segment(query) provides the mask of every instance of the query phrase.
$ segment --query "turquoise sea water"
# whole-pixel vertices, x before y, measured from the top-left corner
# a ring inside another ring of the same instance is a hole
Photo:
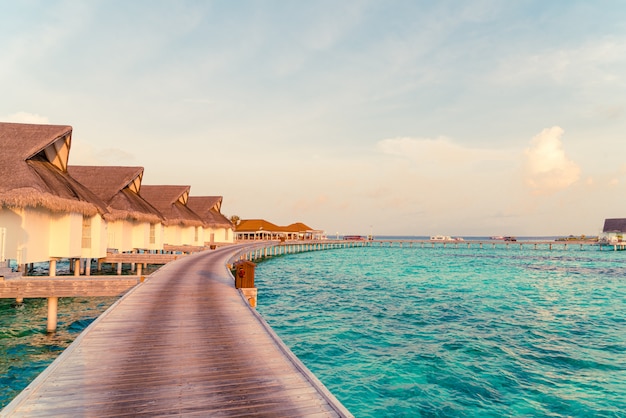
[[[47,299],[26,299],[24,304],[18,307],[12,299],[0,299],[0,409],[5,406],[58,356],[88,325],[111,305],[118,298],[60,298],[58,308],[58,328],[56,333],[48,334],[46,330],[47,312]]]
[[[371,247],[311,252],[273,258],[257,265],[258,310],[282,339],[356,417],[626,417],[626,252],[598,251],[596,247],[544,250],[509,248],[460,248]]]

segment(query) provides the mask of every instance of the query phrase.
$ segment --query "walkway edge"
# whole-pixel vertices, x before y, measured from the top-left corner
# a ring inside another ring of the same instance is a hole
[[[81,342],[89,332],[119,304],[144,283],[140,282],[128,291],[117,300],[107,309],[86,327],[58,357],[57,357],[25,388],[7,405],[0,411],[0,418],[8,417],[20,406],[23,401],[27,399],[32,389],[37,387],[47,379],[51,373],[69,357],[79,346]],[[149,280],[149,275],[145,280]]]
[[[349,411],[328,389],[306,366],[288,347],[258,312],[254,308],[250,307],[247,299],[241,290],[239,292],[240,296],[247,305],[253,315],[278,346],[283,353],[306,378],[322,396],[335,410],[341,417],[348,418],[355,418]]]

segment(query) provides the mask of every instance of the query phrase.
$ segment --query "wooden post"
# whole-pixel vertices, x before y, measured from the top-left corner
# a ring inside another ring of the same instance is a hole
[[[55,259],[50,259],[49,264],[49,275],[52,277],[56,276],[56,266],[57,260]]]
[[[90,276],[91,270],[91,258],[87,258],[85,261],[85,274],[86,276]]]
[[[81,260],[82,259],[78,258],[74,260],[74,276],[79,276],[80,274],[80,268]]]
[[[142,263],[136,263],[136,275],[141,276],[142,270]]]
[[[47,299],[48,303],[48,307],[47,328],[47,332],[52,332],[56,331],[57,325],[58,298],[59,297],[50,297]]]

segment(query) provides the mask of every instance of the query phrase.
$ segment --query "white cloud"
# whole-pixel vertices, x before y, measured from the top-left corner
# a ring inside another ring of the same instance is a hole
[[[378,149],[385,154],[404,157],[427,167],[431,169],[435,167],[446,169],[463,165],[468,165],[490,161],[503,161],[512,160],[513,153],[509,150],[504,150],[473,148],[467,147],[456,143],[449,139],[444,137],[440,137],[436,139],[424,138],[399,137],[386,139],[379,141],[377,145]]]
[[[50,124],[48,117],[43,116],[36,114],[21,111],[2,117],[2,121],[9,122],[20,123],[43,124]]]
[[[581,173],[580,167],[566,156],[561,139],[564,132],[562,128],[555,126],[554,127],[545,129],[531,140],[530,147],[526,149],[525,154],[526,159],[525,164],[525,174],[526,184],[532,189],[535,194],[549,194],[566,188],[578,181]]]
[[[596,87],[602,84],[624,86],[624,80],[621,75],[625,65],[626,41],[607,38],[586,43],[570,49],[547,49],[529,54],[518,54],[503,62],[501,67],[496,71],[496,78],[504,82],[520,82],[539,77],[546,77],[558,83],[567,83],[585,86],[592,85]]]

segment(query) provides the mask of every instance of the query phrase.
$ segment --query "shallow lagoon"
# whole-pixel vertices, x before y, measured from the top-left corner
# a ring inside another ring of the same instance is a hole
[[[58,327],[55,333],[46,333],[47,309],[47,299],[26,299],[23,305],[16,306],[13,299],[0,299],[0,408],[5,406],[40,373],[95,319],[118,299],[114,297],[99,297],[95,298],[59,298],[58,313]]]
[[[376,246],[296,254],[259,263],[256,274],[259,297],[258,310],[293,351],[357,417],[406,416],[548,416],[557,417],[626,416],[626,252],[598,251],[596,246],[554,251],[512,248],[394,248]]]
[[[294,254],[258,264],[259,310],[286,343],[357,417],[406,416],[604,416],[623,417],[626,406],[626,252],[599,251],[594,247],[547,251],[516,248],[457,248],[356,248]],[[116,298],[59,299],[59,333],[45,334],[46,300],[28,300],[23,308],[15,308],[12,300],[0,300],[0,383],[3,388],[0,405],[4,405],[43,370],[89,323],[114,302]]]

